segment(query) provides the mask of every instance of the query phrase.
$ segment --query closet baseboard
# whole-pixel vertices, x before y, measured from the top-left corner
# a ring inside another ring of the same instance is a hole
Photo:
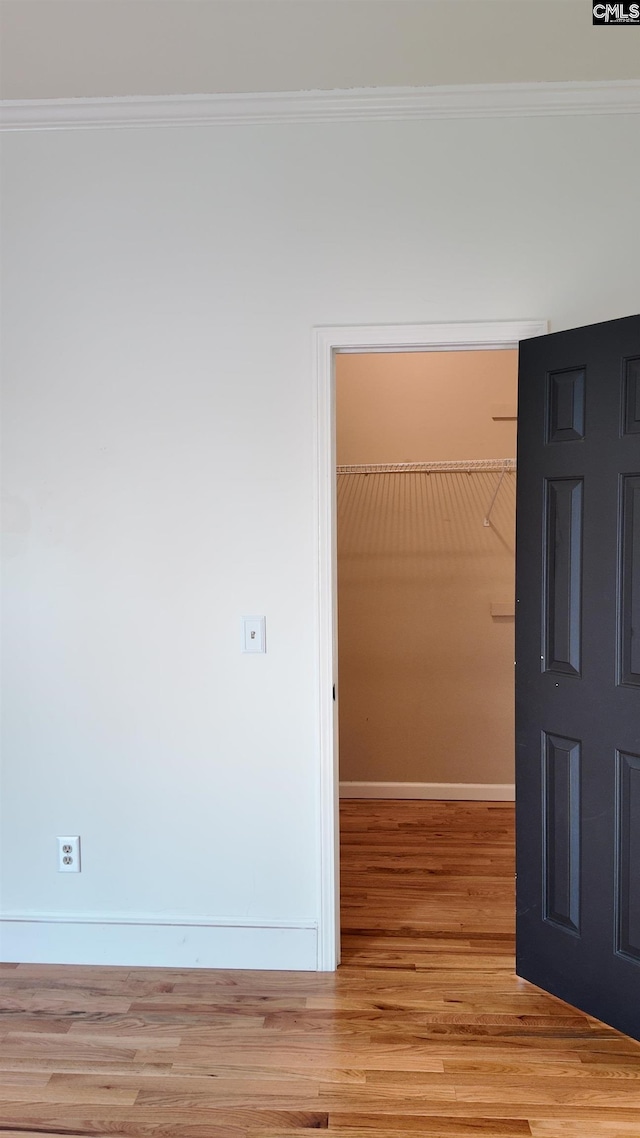
[[[509,784],[389,782],[341,781],[340,786],[340,798],[462,800],[485,801],[513,801],[515,797],[515,785]]]

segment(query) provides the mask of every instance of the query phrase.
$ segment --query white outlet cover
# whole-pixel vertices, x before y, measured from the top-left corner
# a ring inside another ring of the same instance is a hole
[[[80,850],[80,836],[58,836],[57,840],[58,844],[58,872],[77,873],[81,872]]]

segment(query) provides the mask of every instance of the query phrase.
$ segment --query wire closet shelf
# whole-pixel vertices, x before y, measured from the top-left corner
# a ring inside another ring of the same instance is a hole
[[[515,457],[501,459],[481,459],[421,462],[339,465],[336,469],[337,475],[403,474],[424,473],[428,474],[435,473],[472,474],[477,472],[486,473],[499,473],[500,477],[483,519],[483,527],[488,528],[491,524],[491,515],[502,483],[507,473],[516,471],[517,465]]]
[[[371,464],[337,465],[337,475],[389,473],[439,473],[512,472],[516,470],[516,458],[506,458],[492,459],[479,459],[444,461]]]

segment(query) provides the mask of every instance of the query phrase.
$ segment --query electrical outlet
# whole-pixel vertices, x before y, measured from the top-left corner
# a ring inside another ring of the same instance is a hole
[[[58,872],[80,872],[81,868],[80,855],[80,836],[64,836],[57,838],[58,844]]]

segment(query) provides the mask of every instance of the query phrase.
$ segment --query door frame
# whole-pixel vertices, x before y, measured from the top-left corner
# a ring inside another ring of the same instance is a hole
[[[520,340],[546,334],[549,328],[546,319],[487,322],[333,326],[319,326],[313,329],[313,369],[315,401],[316,510],[316,634],[317,802],[318,925],[317,964],[318,971],[335,971],[340,958],[338,701],[334,697],[334,684],[337,691],[337,599],[335,357],[337,353],[408,352],[516,349]]]

